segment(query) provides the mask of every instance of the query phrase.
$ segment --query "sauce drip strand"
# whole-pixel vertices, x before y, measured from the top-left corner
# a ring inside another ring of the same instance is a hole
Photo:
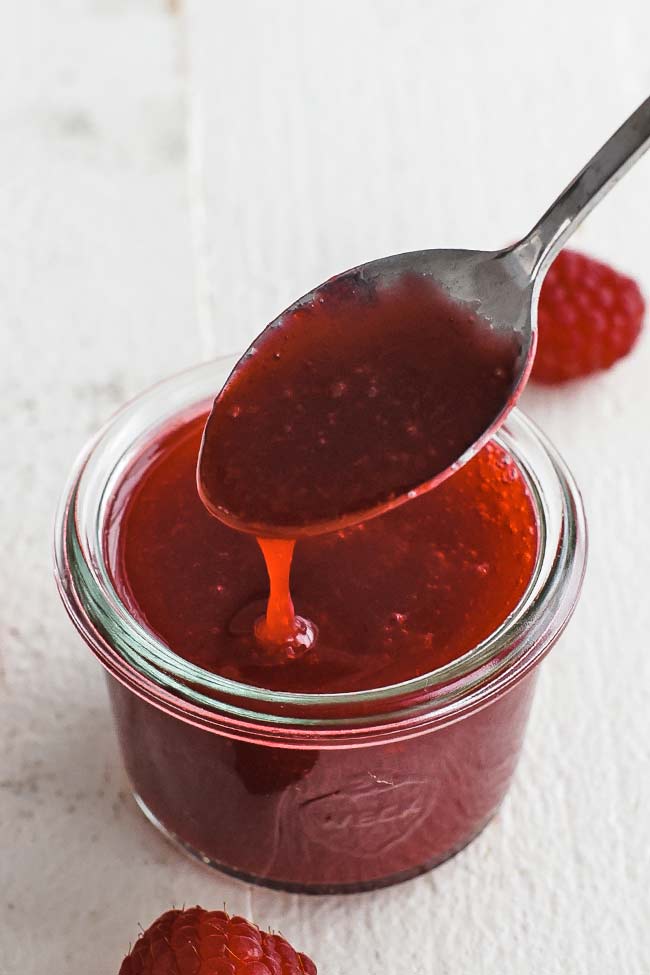
[[[254,628],[255,635],[261,644],[271,649],[277,649],[289,658],[296,657],[311,647],[316,637],[316,629],[313,623],[296,615],[290,590],[290,572],[295,544],[295,540],[257,538],[265,561],[269,580],[269,595],[265,613],[255,621]]]
[[[316,634],[313,625],[295,616],[288,584],[294,540],[346,528],[415,498],[448,475],[453,465],[488,433],[508,401],[520,352],[519,339],[495,330],[468,307],[452,301],[426,275],[404,274],[387,285],[358,269],[331,280],[293,306],[260,334],[217,396],[205,428],[198,466],[198,491],[208,510],[227,525],[258,536],[271,582],[267,614],[254,625],[261,644],[283,646],[289,656],[310,646]]]

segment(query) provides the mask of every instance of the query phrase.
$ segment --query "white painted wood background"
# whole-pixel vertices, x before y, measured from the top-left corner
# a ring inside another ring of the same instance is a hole
[[[291,299],[339,269],[390,252],[436,245],[498,246],[523,232],[600,143],[650,91],[650,8],[645,0],[622,0],[604,7],[585,0],[499,0],[276,0],[176,0],[3,0],[0,36],[0,506],[2,553],[0,564],[0,974],[113,975],[139,927],[173,904],[222,905],[281,930],[316,959],[323,975],[614,975],[650,974],[650,672],[649,633],[650,343],[610,374],[562,391],[528,391],[525,405],[563,450],[583,488],[591,524],[591,561],[582,601],[569,632],[546,663],[520,772],[500,816],[465,853],[431,874],[395,889],[351,898],[311,899],[254,889],[183,860],[142,820],[130,798],[114,740],[99,666],[77,639],[56,598],[50,567],[51,524],[57,496],[73,458],[87,436],[124,400],[161,376],[214,354],[239,349]],[[575,244],[632,272],[650,293],[650,157],[606,200],[579,234]]]

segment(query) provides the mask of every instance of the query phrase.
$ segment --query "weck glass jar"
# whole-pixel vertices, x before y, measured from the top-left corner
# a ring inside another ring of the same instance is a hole
[[[522,413],[514,410],[494,439],[511,454],[525,479],[536,510],[539,545],[533,576],[520,603],[495,632],[460,658],[425,675],[397,685],[347,693],[311,694],[285,693],[242,684],[207,671],[181,658],[135,617],[115,589],[104,543],[111,500],[125,472],[171,421],[206,411],[235,361],[222,358],[160,383],[123,408],[98,434],[76,464],[62,499],[55,530],[56,575],[61,597],[76,628],[104,666],[121,749],[136,801],[144,813],[167,837],[204,862],[239,877],[281,889],[317,893],[360,891],[410,878],[448,859],[480,832],[496,812],[508,788],[520,752],[539,664],[560,636],[577,602],[586,561],[586,528],[579,494],[568,470],[548,441]]]

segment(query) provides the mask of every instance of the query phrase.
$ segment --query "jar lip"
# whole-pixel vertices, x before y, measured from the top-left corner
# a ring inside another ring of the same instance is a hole
[[[516,408],[493,438],[512,455],[525,477],[536,508],[539,530],[538,554],[532,577],[518,605],[492,634],[458,658],[425,674],[397,684],[361,691],[326,693],[278,692],[233,681],[197,667],[173,653],[166,644],[134,618],[116,591],[103,555],[103,525],[114,486],[157,428],[207,407],[236,362],[236,357],[223,357],[167,378],[145,391],[116,413],[81,452],[64,490],[55,521],[55,575],[61,598],[77,629],[108,670],[147,700],[196,724],[217,728],[223,721],[232,730],[254,724],[259,732],[284,727],[316,733],[365,728],[370,735],[377,726],[450,722],[492,699],[536,664],[562,632],[577,602],[586,563],[586,527],[580,493],[564,461],[534,423]]]

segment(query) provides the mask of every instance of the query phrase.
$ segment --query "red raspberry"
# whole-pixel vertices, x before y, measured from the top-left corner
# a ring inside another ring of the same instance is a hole
[[[544,383],[555,384],[608,368],[632,349],[640,333],[645,307],[643,298],[636,283],[608,266],[574,251],[563,250],[553,263],[542,285],[538,313],[538,347],[532,370],[532,378]]]
[[[207,911],[197,906],[189,909],[168,911],[156,920],[139,938],[120,968],[119,975],[317,975],[316,966],[306,955],[296,952],[282,936],[261,932],[258,927],[239,916],[231,917],[223,911]]]

